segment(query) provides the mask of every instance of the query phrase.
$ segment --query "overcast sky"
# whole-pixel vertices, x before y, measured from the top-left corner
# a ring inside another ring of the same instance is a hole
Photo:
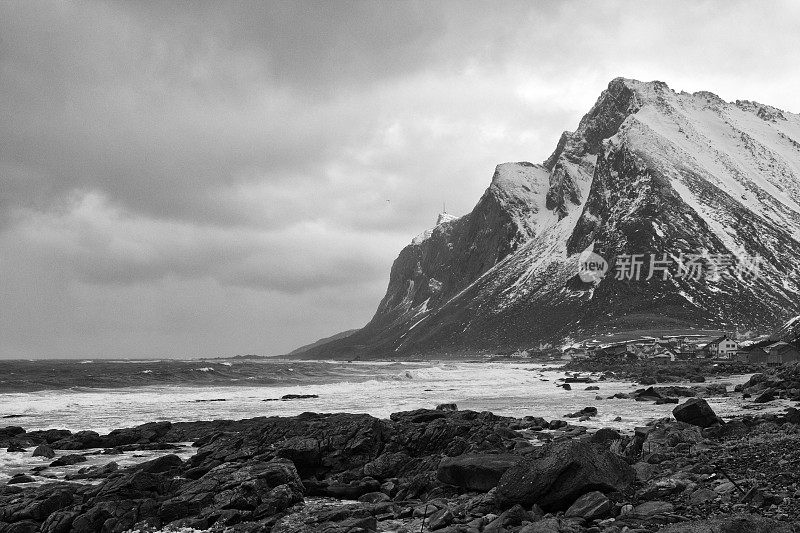
[[[728,100],[751,99],[800,112],[800,3],[794,2],[441,2],[110,2],[34,2],[23,0],[0,2],[0,357],[187,357],[244,354],[280,354],[317,338],[366,324],[383,294],[393,258],[415,235],[432,225],[444,201],[452,214],[468,213],[487,186],[497,162],[546,159],[563,130],[572,129],[614,76],[663,80],[676,90],[710,90]]]

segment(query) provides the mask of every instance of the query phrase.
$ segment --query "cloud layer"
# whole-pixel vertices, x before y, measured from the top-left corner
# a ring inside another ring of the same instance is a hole
[[[443,201],[454,214],[467,213],[487,186],[495,164],[505,161],[544,160],[562,131],[574,127],[612,77],[664,80],[676,89],[715,91],[725,99],[751,98],[793,111],[800,111],[800,72],[794,67],[800,43],[800,10],[794,2],[774,3],[768,11],[751,2],[439,2],[296,2],[44,3],[18,0],[0,4],[0,305],[0,357],[181,357],[244,353],[278,354],[320,337],[367,322],[383,292],[392,260],[402,246],[432,223]]]

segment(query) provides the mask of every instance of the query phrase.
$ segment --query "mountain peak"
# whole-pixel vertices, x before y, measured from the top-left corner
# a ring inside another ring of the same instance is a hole
[[[355,334],[311,350],[321,356],[493,352],[530,348],[544,342],[561,343],[565,337],[584,338],[607,333],[682,330],[694,328],[768,330],[800,312],[800,186],[800,116],[750,101],[725,102],[712,92],[676,93],[663,82],[614,78],[574,131],[562,134],[552,155],[541,166],[525,162],[498,164],[487,189],[471,213],[453,220],[441,214],[434,227],[401,251],[392,267],[388,290],[369,325]],[[615,276],[621,257],[633,254],[673,258],[695,255],[704,258],[702,275],[709,274],[709,257],[728,258],[730,268],[717,277],[647,276],[648,262],[643,263],[641,280]],[[577,276],[580,253],[589,248],[609,261],[609,274],[593,283],[585,283]]]

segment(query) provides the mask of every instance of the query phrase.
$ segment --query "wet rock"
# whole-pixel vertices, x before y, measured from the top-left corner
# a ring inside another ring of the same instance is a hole
[[[103,441],[98,433],[94,431],[81,431],[68,436],[51,444],[54,449],[67,450],[82,450],[92,448],[103,447]]]
[[[32,455],[34,457],[44,457],[50,459],[55,457],[56,455],[53,449],[49,445],[45,444],[41,444],[35,448]]]
[[[674,404],[678,404],[679,402],[678,398],[661,398],[657,400],[656,400],[655,404],[657,405]]]
[[[167,522],[199,514],[208,514],[210,510],[233,510],[253,512],[259,516],[271,516],[302,500],[303,496],[303,487],[296,469],[290,461],[283,459],[277,459],[267,462],[254,460],[243,464],[223,464],[211,470],[199,479],[181,484],[159,508],[158,515],[163,521]],[[136,475],[149,476],[154,475],[137,471]]]
[[[319,396],[315,394],[286,394],[281,397],[280,400],[283,401],[301,399],[306,399],[319,398]]]
[[[439,530],[451,524],[455,518],[449,508],[444,508],[436,511],[428,517],[428,529],[431,531]]]
[[[169,454],[152,460],[141,463],[131,468],[150,473],[159,473],[171,471],[183,465],[183,461],[177,455]]]
[[[392,499],[386,494],[382,492],[371,492],[363,495],[358,498],[358,501],[368,503],[379,503],[389,501]]]
[[[91,479],[95,479],[108,477],[111,474],[119,470],[119,465],[113,461],[101,466],[92,466],[79,469],[77,473],[73,474],[67,474],[64,478],[68,480]]]
[[[402,421],[414,423],[427,423],[438,419],[447,418],[449,412],[445,411],[440,411],[428,409],[419,409],[414,411],[395,413],[390,414],[390,419],[394,421]]]
[[[713,410],[704,399],[692,398],[679,405],[673,411],[673,416],[679,421],[705,428],[721,422]]]
[[[565,415],[565,417],[572,418],[577,418],[592,417],[597,416],[598,412],[597,408],[593,407],[586,407],[581,410],[576,412]]]
[[[498,484],[498,495],[510,503],[518,503],[525,506],[537,504],[547,511],[566,510],[583,494],[594,491],[609,492],[622,490],[630,484],[635,478],[632,468],[619,457],[600,446],[581,441],[563,441],[549,444],[536,456],[526,458],[505,473]]]
[[[478,455],[465,455],[454,457],[445,457],[439,464],[437,471],[437,477],[439,481],[466,489],[485,492],[495,487],[506,471],[520,461],[521,457],[516,455],[497,455],[482,454]]]
[[[458,409],[456,404],[454,403],[445,403],[437,405],[435,409],[438,411],[457,411]]]
[[[591,443],[604,444],[619,440],[623,437],[615,430],[611,428],[602,428],[594,433],[591,438]]]
[[[30,483],[35,481],[35,479],[25,474],[20,473],[14,475],[8,480],[7,484],[10,485],[26,483]]]
[[[8,454],[9,453],[22,453],[27,451],[24,447],[18,444],[11,444],[7,449]]]
[[[583,495],[574,502],[565,513],[566,518],[578,517],[588,520],[606,517],[609,514],[614,506],[612,502],[602,493],[597,491],[593,491]]]
[[[50,463],[50,466],[56,467],[61,466],[68,466],[88,461],[84,455],[76,454],[68,454],[60,457],[54,461]]]
[[[772,401],[776,399],[776,395],[774,390],[770,389],[764,392],[754,399],[754,403],[767,403]]]
[[[411,457],[406,452],[396,452],[392,453],[388,452],[380,455],[375,460],[371,461],[364,465],[363,470],[365,476],[373,477],[377,479],[385,479],[394,477],[400,473],[406,464],[411,461]]]

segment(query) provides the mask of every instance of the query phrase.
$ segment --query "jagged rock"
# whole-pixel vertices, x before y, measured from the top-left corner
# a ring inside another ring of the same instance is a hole
[[[673,414],[676,420],[704,428],[706,428],[721,422],[713,410],[704,399],[692,398],[679,405],[673,410]]]
[[[581,441],[555,442],[545,447],[539,456],[526,458],[505,473],[498,484],[498,493],[500,497],[511,503],[526,505],[539,504],[544,510],[566,510],[583,494],[593,491],[611,492],[620,490],[628,486],[634,479],[634,473],[630,466],[617,456],[602,447]]]
[[[438,530],[452,523],[454,517],[449,508],[444,508],[436,511],[428,517],[428,530],[433,531]]]
[[[118,470],[120,465],[113,461],[101,466],[92,466],[79,469],[77,473],[65,475],[66,480],[93,479],[104,478]]]
[[[254,511],[261,517],[271,516],[302,500],[304,488],[296,469],[290,461],[283,459],[277,459],[267,462],[253,461],[242,464],[232,463],[223,464],[211,470],[199,479],[181,484],[158,509],[158,515],[163,521],[168,522],[202,513],[207,513],[211,510],[231,510]],[[158,491],[163,485],[156,483],[147,486]],[[134,476],[155,476],[142,472],[137,472]],[[149,477],[154,481],[158,478]]]
[[[775,400],[776,396],[774,390],[769,389],[754,399],[754,403],[767,403]]]
[[[471,490],[487,492],[496,486],[506,471],[520,461],[521,457],[516,455],[494,455],[482,454],[480,455],[464,455],[456,457],[445,457],[439,464],[437,471],[437,477],[441,482]]]
[[[595,491],[583,495],[574,502],[565,513],[565,518],[580,517],[586,520],[591,520],[607,516],[614,507],[613,503],[601,492]]]
[[[457,411],[458,409],[456,404],[454,403],[443,403],[445,404],[440,404],[436,406],[436,410],[441,411]]]

